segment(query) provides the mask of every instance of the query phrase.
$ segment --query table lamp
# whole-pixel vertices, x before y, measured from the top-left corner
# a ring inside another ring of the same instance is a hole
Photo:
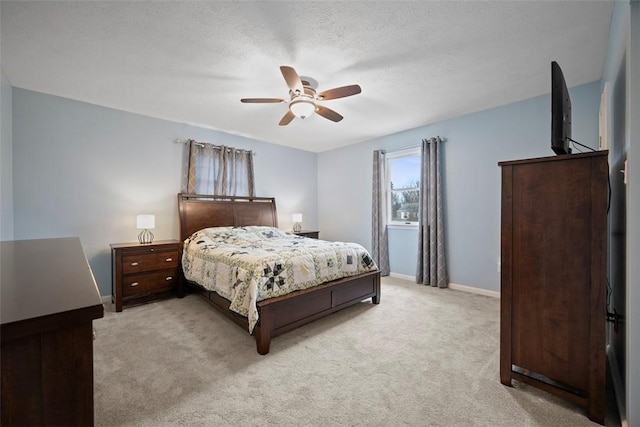
[[[302,214],[300,213],[295,213],[292,215],[293,225],[293,231],[296,232],[300,232],[302,228]]]
[[[149,244],[153,242],[154,235],[149,229],[155,228],[155,215],[137,215],[137,228],[143,230],[138,234],[138,239],[140,244]]]

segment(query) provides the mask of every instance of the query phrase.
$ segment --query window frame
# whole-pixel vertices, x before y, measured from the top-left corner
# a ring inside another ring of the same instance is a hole
[[[391,152],[387,152],[385,157],[386,179],[386,199],[387,221],[387,228],[412,229],[417,229],[419,225],[419,221],[401,221],[393,220],[392,211],[392,192],[394,191],[391,187],[391,161],[399,158],[410,157],[418,157],[419,160],[421,156],[421,150],[419,146]],[[416,188],[420,191],[420,185]]]

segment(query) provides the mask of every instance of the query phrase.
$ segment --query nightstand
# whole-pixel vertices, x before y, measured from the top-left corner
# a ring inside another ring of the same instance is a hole
[[[179,277],[181,242],[177,240],[162,240],[149,244],[129,243],[111,244],[112,260],[112,300],[116,306],[116,312],[121,312],[124,306],[139,304],[154,300],[171,296],[177,288]]]
[[[319,238],[319,231],[309,230],[302,230],[300,231],[294,231],[293,234],[304,237],[312,238],[317,239]]]

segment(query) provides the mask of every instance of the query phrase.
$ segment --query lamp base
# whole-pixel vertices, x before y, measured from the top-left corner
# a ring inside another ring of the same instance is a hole
[[[153,241],[154,237],[153,233],[148,230],[149,229],[145,229],[139,233],[138,238],[140,244],[151,244]]]
[[[302,227],[301,223],[297,222],[293,224],[293,231],[296,232],[300,232],[302,228]]]

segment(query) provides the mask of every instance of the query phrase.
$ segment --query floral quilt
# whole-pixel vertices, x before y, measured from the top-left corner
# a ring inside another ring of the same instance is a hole
[[[354,243],[332,242],[297,236],[272,227],[256,226],[240,227],[217,227],[200,230],[185,240],[182,261],[185,278],[217,293],[231,302],[230,309],[248,318],[250,334],[258,321],[257,302],[269,298],[280,296],[296,290],[309,288],[332,280],[376,270],[377,266],[368,253],[361,245]]]

